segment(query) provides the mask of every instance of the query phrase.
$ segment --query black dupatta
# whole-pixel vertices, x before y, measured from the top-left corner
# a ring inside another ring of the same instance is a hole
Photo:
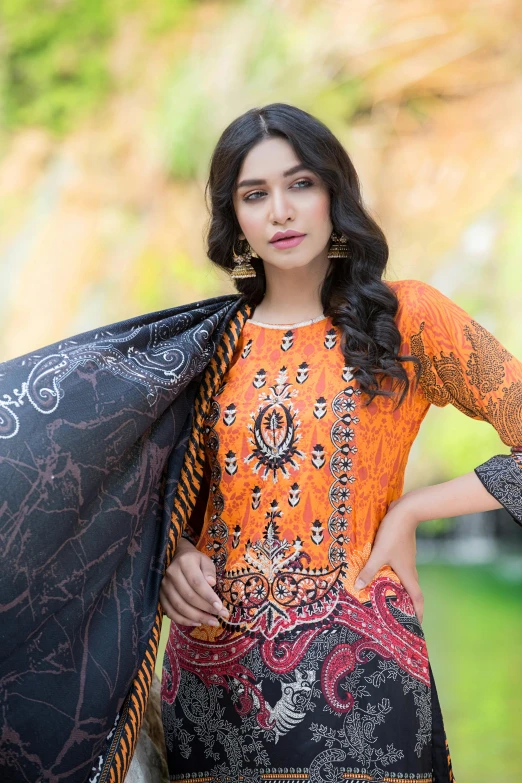
[[[81,334],[0,364],[0,690],[1,700],[0,779],[4,782],[104,783],[123,780],[134,751],[153,675],[162,617],[158,601],[161,580],[195,500],[202,477],[199,437],[205,406],[221,381],[250,309],[239,295],[225,295],[133,318]]]

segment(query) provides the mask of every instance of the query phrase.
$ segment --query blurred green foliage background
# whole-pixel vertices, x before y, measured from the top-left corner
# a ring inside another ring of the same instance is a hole
[[[318,116],[340,137],[359,172],[366,204],[387,235],[391,251],[387,279],[422,278],[453,298],[516,355],[522,357],[520,318],[522,299],[522,110],[522,6],[515,0],[324,0],[109,0],[3,0],[0,11],[0,362],[70,335],[134,315],[233,290],[230,281],[212,269],[203,251],[207,214],[203,193],[212,149],[225,126],[242,111],[276,101],[290,102]],[[522,745],[519,740],[522,583],[520,533],[506,551],[488,545],[474,564],[471,547],[465,559],[436,557],[419,568],[426,599],[425,627],[458,783],[513,783],[522,780]],[[470,419],[450,406],[429,411],[410,455],[405,488],[447,480],[506,450],[492,426]],[[439,536],[454,529],[455,520],[436,520],[423,526],[423,535]],[[460,533],[460,551],[465,551],[466,538]]]

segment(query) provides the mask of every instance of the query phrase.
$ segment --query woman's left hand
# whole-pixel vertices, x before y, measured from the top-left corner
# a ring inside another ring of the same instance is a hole
[[[368,584],[383,565],[387,565],[391,567],[411,598],[417,618],[422,623],[424,608],[424,597],[418,581],[418,574],[416,566],[416,528],[418,524],[412,505],[407,502],[408,494],[389,503],[388,509],[379,526],[373,545],[369,559],[359,574],[354,587],[359,590]]]

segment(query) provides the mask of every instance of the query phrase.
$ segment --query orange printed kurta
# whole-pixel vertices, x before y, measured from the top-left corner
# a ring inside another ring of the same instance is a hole
[[[396,321],[403,339],[399,353],[418,356],[423,366],[419,385],[414,384],[414,364],[404,363],[412,384],[402,405],[394,411],[394,398],[376,397],[369,406],[340,347],[341,333],[328,316],[304,324],[274,326],[247,319],[222,384],[212,400],[204,422],[207,499],[203,516],[198,508],[186,533],[215,562],[218,578],[217,590],[232,616],[218,627],[184,628],[173,623],[165,660],[164,711],[172,780],[243,780],[452,781],[453,773],[423,633],[410,599],[393,570],[385,565],[362,592],[353,583],[369,556],[377,529],[391,502],[402,495],[407,457],[429,405],[453,404],[466,415],[490,422],[511,451],[476,468],[478,477],[520,523],[522,418],[522,364],[464,311],[432,286],[411,279],[388,284],[400,298]]]

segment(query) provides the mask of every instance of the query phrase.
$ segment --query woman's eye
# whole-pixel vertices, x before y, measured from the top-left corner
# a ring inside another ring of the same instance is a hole
[[[254,191],[247,196],[242,200],[247,201],[259,200],[256,198],[252,198],[252,197],[257,195],[258,194],[262,194],[265,192],[263,191]],[[296,185],[304,184],[312,186],[314,184],[309,180],[305,179],[301,179],[296,182],[292,187]],[[297,189],[301,189],[303,188],[299,188]]]
[[[302,183],[309,185],[310,185],[314,184],[309,180],[303,179],[301,180],[300,180],[295,183],[296,185]]]

